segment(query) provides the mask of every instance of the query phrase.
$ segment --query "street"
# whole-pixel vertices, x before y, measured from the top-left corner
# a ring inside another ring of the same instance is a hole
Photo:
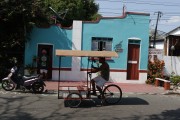
[[[71,108],[64,106],[64,99],[58,99],[56,93],[42,94],[37,94],[17,92],[12,92],[14,91],[9,92],[0,90],[0,112],[1,120],[59,120],[81,120],[79,119],[86,120],[180,120],[180,95],[163,95],[157,94],[159,95],[141,94],[130,94],[124,93],[121,102],[115,105],[100,106],[97,99],[95,103],[91,100],[84,100],[82,104],[79,108]]]

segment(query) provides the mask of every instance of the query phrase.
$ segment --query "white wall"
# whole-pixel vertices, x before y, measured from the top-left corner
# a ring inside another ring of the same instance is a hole
[[[163,59],[165,63],[164,73],[165,75],[170,76],[173,71],[175,74],[176,75],[180,75],[180,57],[178,56],[164,56]]]
[[[159,41],[157,44],[156,42],[155,48],[158,49],[164,49],[164,42],[160,43]]]
[[[127,74],[126,72],[111,72],[110,75],[110,80],[109,80],[110,82],[125,83],[137,83],[144,84],[147,79],[147,73],[140,73],[139,76],[139,80],[126,80]],[[64,81],[86,81],[87,79],[87,75],[86,71],[77,72],[73,71],[61,71],[61,80]],[[54,70],[52,74],[53,78],[51,79],[55,80],[58,80],[58,76],[59,72],[57,69],[56,71]],[[92,78],[96,76],[96,73],[93,73],[92,76]]]

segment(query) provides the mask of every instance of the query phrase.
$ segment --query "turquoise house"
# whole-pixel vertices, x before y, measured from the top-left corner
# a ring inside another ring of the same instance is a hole
[[[72,28],[63,28],[59,25],[53,25],[48,28],[39,28],[35,27],[31,34],[31,40],[26,43],[25,52],[25,65],[32,64],[32,60],[33,56],[39,56],[42,54],[42,50],[45,49],[48,57],[48,78],[51,80],[58,80],[59,66],[59,60],[55,53],[55,49],[74,50],[96,50],[115,51],[119,54],[119,58],[105,58],[109,64],[111,69],[110,78],[110,82],[131,83],[144,83],[147,79],[148,52],[149,40],[149,28],[150,14],[144,13],[125,12],[122,16],[118,17],[104,17],[95,21],[74,21]],[[87,76],[86,73],[88,61],[86,57],[82,58],[78,57],[62,57],[61,80],[66,81],[85,81]],[[40,68],[37,60],[35,66],[35,67]],[[97,76],[94,73],[93,76]]]

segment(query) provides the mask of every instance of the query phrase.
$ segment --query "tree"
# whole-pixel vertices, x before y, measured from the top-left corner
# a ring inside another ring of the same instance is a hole
[[[99,5],[95,4],[94,0],[0,0],[0,62],[0,75],[2,75],[1,72],[4,71],[4,68],[12,65],[8,63],[10,63],[16,59],[21,64],[23,64],[24,52],[24,48],[25,42],[30,39],[27,39],[30,34],[33,27],[33,25],[35,25],[39,27],[49,27],[49,25],[54,21],[50,18],[54,15],[53,14],[49,7],[50,6],[58,12],[58,14],[63,12],[64,10],[68,9],[68,12],[64,21],[58,21],[64,26],[71,26],[73,20],[89,20],[96,19],[93,17],[98,16],[97,11],[98,13],[98,6]]]
[[[24,44],[27,39],[29,33],[31,32],[33,24],[31,23],[36,23],[36,24],[45,22],[47,17],[43,14],[39,14],[44,12],[41,12],[47,10],[40,7],[45,5],[41,2],[37,0],[0,0],[0,62],[0,75],[2,75],[5,70],[5,68],[12,67],[13,62],[16,58],[19,63],[19,64],[23,64],[24,46]],[[5,76],[0,76],[0,78],[3,77]],[[41,21],[43,22],[38,22]]]
[[[36,23],[38,26],[38,23],[48,22],[46,18],[45,14],[41,14],[46,10],[42,8],[45,8],[40,6],[45,6],[43,2],[39,2],[38,0],[4,0],[6,1],[1,0],[0,3],[0,20],[1,32],[0,39],[4,47],[10,47],[20,44],[18,45],[23,45],[25,41],[28,34],[31,31],[33,23]]]
[[[98,13],[99,6],[93,1],[95,0],[46,0],[47,2],[46,1],[46,6],[48,6],[48,5],[52,7],[56,12],[57,10],[57,14],[58,12],[59,14],[68,9],[68,11],[67,13],[64,21],[60,21],[62,25],[67,27],[68,26],[72,26],[73,19],[74,20],[84,20],[89,21],[97,19],[100,15]]]

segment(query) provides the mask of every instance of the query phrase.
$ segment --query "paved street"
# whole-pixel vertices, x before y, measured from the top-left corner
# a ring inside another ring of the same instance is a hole
[[[80,108],[74,108],[64,107],[64,99],[57,99],[57,94],[53,92],[49,92],[48,94],[34,94],[30,93],[12,92],[7,92],[0,89],[0,112],[1,120],[82,120],[139,120],[180,120],[180,95],[163,95],[159,94],[154,95],[146,94],[132,94],[124,93],[121,102],[115,105],[104,106],[100,106],[99,101],[95,99],[96,103],[90,100],[84,100]]]

